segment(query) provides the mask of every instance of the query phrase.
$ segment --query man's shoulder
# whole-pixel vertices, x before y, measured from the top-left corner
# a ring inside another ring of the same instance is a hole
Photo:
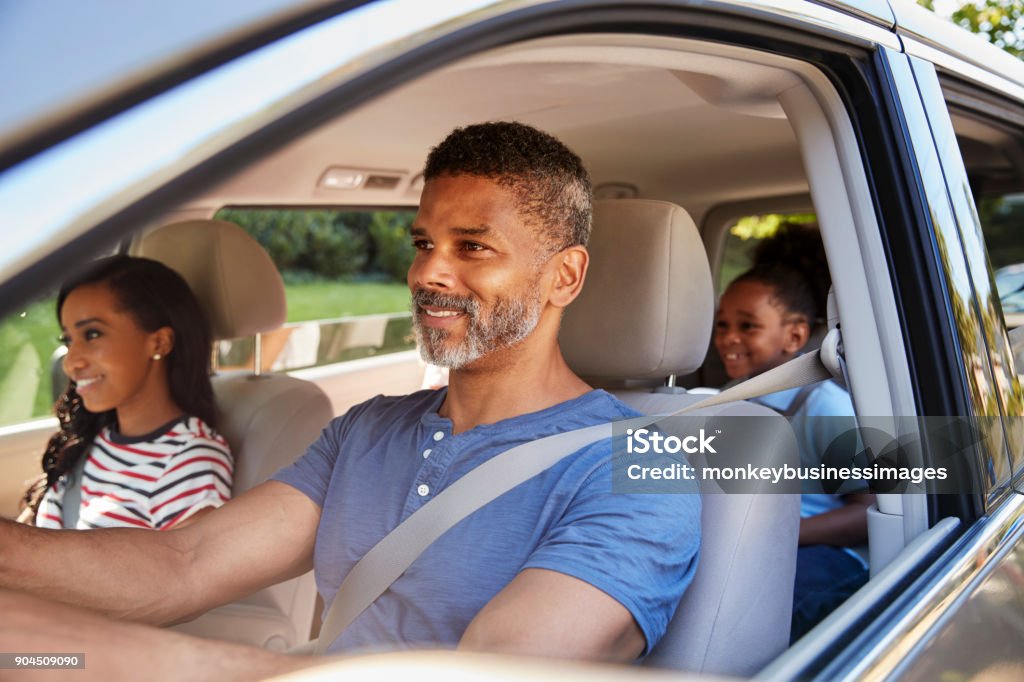
[[[628,405],[603,390],[597,389],[538,411],[512,417],[487,428],[496,429],[506,434],[514,434],[513,440],[524,442],[576,431],[636,417],[642,415]],[[592,451],[594,445],[600,443],[600,438],[589,445],[581,447],[580,452]]]
[[[640,412],[603,389],[595,389],[574,400],[565,403],[567,410],[582,415],[586,418],[598,422],[632,418],[642,416]]]
[[[343,420],[350,417],[366,417],[408,415],[418,419],[424,415],[438,410],[444,399],[446,388],[422,390],[409,394],[394,396],[378,395],[353,407],[345,414],[335,420]],[[642,416],[639,412],[609,393],[601,389],[595,389],[575,398],[528,416],[551,417],[561,414],[574,415],[592,423]]]
[[[390,423],[410,420],[417,421],[424,415],[436,411],[442,402],[445,389],[426,389],[403,395],[387,395],[379,394],[352,407],[340,416],[333,419],[328,428],[333,430],[344,429],[348,424],[378,421]]]
[[[545,411],[532,416],[541,417],[537,420],[538,430],[532,435],[533,441],[548,436],[553,436],[644,416],[643,414],[611,394],[601,389],[596,389],[574,399],[557,405],[549,411]],[[573,461],[577,466],[592,469],[607,465],[609,456],[612,452],[612,440],[608,438],[596,438],[580,447],[565,462]],[[522,429],[522,436],[526,435],[529,429]]]
[[[357,406],[366,411],[375,412],[399,409],[406,411],[430,411],[439,406],[443,399],[444,388],[438,389],[424,389],[409,394],[393,395],[378,394]]]

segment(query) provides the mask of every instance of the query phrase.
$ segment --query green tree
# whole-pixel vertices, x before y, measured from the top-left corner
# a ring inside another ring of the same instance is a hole
[[[1024,52],[1024,0],[985,0],[981,2],[967,3],[953,13],[951,17],[954,22],[963,27],[986,38],[990,42],[1019,58]]]
[[[950,18],[953,22],[966,29],[983,37],[990,42],[1019,58],[1024,54],[1024,0],[978,0],[963,4],[960,8],[953,12]],[[934,11],[934,0],[918,0],[918,4]]]
[[[280,272],[297,271],[309,273],[328,279],[340,279],[358,273],[367,261],[366,236],[367,225],[361,225],[352,215],[325,210],[223,209],[215,217],[237,223],[263,245]]]
[[[803,213],[799,214],[764,214],[741,217],[730,230],[730,234],[744,240],[761,240],[775,235],[782,223],[808,224],[816,223],[816,215],[812,213]]]
[[[376,252],[375,261],[378,268],[396,281],[404,281],[416,252],[411,240],[410,229],[415,214],[409,212],[382,211],[374,213],[369,229]]]

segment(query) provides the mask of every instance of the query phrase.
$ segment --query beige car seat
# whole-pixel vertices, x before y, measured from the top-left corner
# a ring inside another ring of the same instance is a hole
[[[672,413],[706,397],[675,388],[651,388],[666,383],[666,378],[693,373],[703,363],[712,329],[714,297],[707,257],[697,229],[684,208],[666,202],[647,200],[611,200],[595,202],[590,268],[581,296],[567,309],[559,338],[569,366],[594,385],[605,387],[646,415]],[[799,494],[727,494],[702,487],[702,546],[696,574],[663,638],[647,659],[648,664],[697,672],[747,677],[757,672],[788,647],[799,523]],[[697,415],[746,416],[782,420],[774,410],[741,401],[698,411]],[[797,444],[785,422],[780,422],[790,437],[779,441],[786,450],[773,459],[793,459]]]
[[[215,341],[274,331],[284,323],[286,314],[284,286],[280,275],[264,249],[236,224],[214,220],[195,220],[163,226],[144,237],[135,254],[163,262],[186,278],[206,314]],[[233,495],[239,494],[266,480],[271,474],[300,456],[334,415],[328,396],[315,384],[281,374],[254,375],[237,372],[212,378],[220,423],[218,430],[229,441],[235,460]],[[281,651],[309,640],[316,596],[312,572],[271,587],[238,602],[214,610],[175,629],[197,635],[239,642]]]

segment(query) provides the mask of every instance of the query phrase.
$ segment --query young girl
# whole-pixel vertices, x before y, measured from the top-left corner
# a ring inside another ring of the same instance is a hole
[[[822,320],[829,282],[815,282],[805,274],[810,268],[797,269],[781,263],[765,263],[764,252],[780,251],[776,242],[757,254],[754,267],[732,282],[721,298],[716,318],[714,342],[730,379],[737,380],[754,376],[788,361],[806,347],[813,326]],[[794,642],[867,581],[867,565],[852,548],[867,541],[867,510],[875,497],[864,490],[844,495],[804,494],[801,499],[801,519],[792,629]],[[813,419],[817,417],[854,417],[854,409],[846,391],[832,380],[809,386],[781,391],[755,400],[795,420],[803,466],[818,466],[830,443],[852,425],[849,420]],[[800,263],[790,252],[787,262]],[[825,255],[821,252],[816,262],[823,265]],[[806,241],[805,234],[795,238]]]
[[[71,383],[55,406],[61,429],[51,437],[43,456],[43,474],[26,494],[27,508],[21,519],[41,527],[86,529],[106,527],[133,527],[163,530],[181,527],[200,513],[222,505],[230,496],[233,464],[226,441],[214,431],[215,411],[209,369],[211,340],[206,321],[188,285],[176,272],[156,261],[119,255],[96,261],[86,273],[64,284],[57,298],[57,313],[67,351],[63,363]]]

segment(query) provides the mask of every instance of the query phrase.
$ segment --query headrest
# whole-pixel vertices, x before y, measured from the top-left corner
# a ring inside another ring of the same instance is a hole
[[[214,338],[218,340],[247,336],[280,328],[286,318],[286,304],[283,280],[269,256],[259,243],[234,223],[217,220],[191,220],[168,225],[151,232],[143,238],[137,255],[160,261],[178,272],[188,283],[207,317]]]
[[[589,246],[590,266],[581,295],[566,309],[560,333],[560,345],[570,367],[581,377],[619,380],[660,378],[691,373],[703,364],[711,335],[714,312],[714,297],[710,271],[703,243],[692,219],[683,208],[667,202],[637,199],[615,199],[595,202],[593,228]]]

